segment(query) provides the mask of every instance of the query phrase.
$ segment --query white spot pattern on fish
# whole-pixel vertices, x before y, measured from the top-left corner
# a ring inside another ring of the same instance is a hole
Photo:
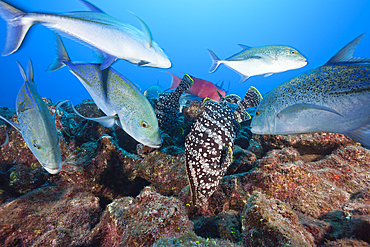
[[[256,106],[259,104],[261,97],[258,91],[252,87],[248,91],[243,100],[243,105],[237,108],[234,113],[228,105],[227,101],[235,102],[241,99],[237,96],[228,96],[221,99],[220,104],[207,98],[204,102],[204,111],[193,126],[190,133],[186,138],[185,143],[186,169],[192,195],[192,203],[196,206],[201,206],[214,192],[217,188],[221,179],[224,175],[228,167],[232,161],[232,152],[234,141],[239,130],[239,124],[234,118],[235,114],[239,116],[243,115],[246,106],[249,107]]]

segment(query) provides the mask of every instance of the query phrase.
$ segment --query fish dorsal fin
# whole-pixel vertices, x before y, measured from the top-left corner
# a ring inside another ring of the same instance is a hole
[[[93,12],[101,13],[105,13],[103,11],[94,5],[89,2],[85,0],[78,0],[82,3]]]
[[[354,59],[353,54],[357,46],[363,38],[365,35],[365,33],[359,36],[352,41],[344,47],[331,58],[325,65],[335,64],[336,63],[340,63],[353,62],[351,63],[360,62],[370,62],[370,59],[362,58],[355,58]]]
[[[56,54],[56,57],[46,70],[48,72],[54,71],[66,65],[63,62],[70,61],[70,59],[63,43],[60,37],[57,33],[53,33],[55,34]]]
[[[25,72],[21,64],[17,61],[16,61],[20,70],[21,75],[25,82],[26,80],[27,82],[27,77]]]
[[[6,122],[16,129],[17,131],[21,133],[21,130],[20,125],[15,123],[10,120],[7,119],[0,115],[0,119],[4,120]]]
[[[29,61],[27,69],[27,78],[29,82],[34,82],[33,66],[32,63],[31,59],[29,57]]]
[[[329,112],[342,116],[342,115],[333,109],[325,106],[312,104],[306,103],[298,103],[293,105],[292,105],[285,108],[278,113],[277,116],[279,119],[288,120],[292,117],[294,117],[294,114],[300,112],[304,110],[311,110],[309,109],[316,110],[325,111]]]
[[[152,35],[148,26],[147,25],[142,19],[132,12],[128,11],[132,14],[138,19],[141,25],[143,34],[144,34],[144,37],[146,41],[148,47],[152,47]]]
[[[239,46],[243,49],[246,50],[252,48],[252,47],[246,45],[240,44],[237,45]]]

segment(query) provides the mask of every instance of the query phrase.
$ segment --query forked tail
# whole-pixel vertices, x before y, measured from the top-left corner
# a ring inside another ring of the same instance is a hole
[[[23,18],[26,13],[0,0],[0,16],[6,21],[7,25],[7,34],[5,47],[2,55],[5,56],[9,55],[17,51],[21,45],[28,30],[34,24],[31,20]]]

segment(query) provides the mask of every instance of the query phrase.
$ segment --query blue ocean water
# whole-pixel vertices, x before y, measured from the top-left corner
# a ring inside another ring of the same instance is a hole
[[[302,1],[248,0],[154,0],[91,0],[92,3],[110,15],[140,28],[139,22],[129,11],[133,12],[146,22],[152,32],[153,38],[165,51],[172,63],[171,69],[140,67],[123,60],[116,62],[113,67],[143,90],[158,82],[164,88],[169,88],[172,76],[162,71],[169,71],[182,78],[182,72],[210,81],[216,84],[224,81],[223,89],[227,89],[230,81],[229,92],[243,96],[250,86],[255,86],[261,93],[265,93],[281,83],[305,71],[322,65],[344,46],[362,33],[368,33],[355,51],[355,57],[370,57],[370,1],[365,0],[347,1],[321,0]],[[54,72],[44,72],[55,57],[54,37],[52,31],[41,25],[35,25],[29,32],[21,49],[12,55],[0,57],[0,81],[1,89],[0,106],[15,108],[15,99],[23,80],[16,63],[17,59],[26,68],[29,56],[33,60],[35,80],[38,86],[38,90],[42,97],[51,98],[54,102],[69,99],[75,104],[90,97],[86,90],[74,75],[65,67]],[[269,77],[255,76],[240,84],[240,76],[222,64],[214,74],[207,72],[212,64],[206,48],[210,49],[222,59],[241,51],[237,44],[244,44],[252,47],[267,45],[289,45],[297,49],[308,58],[308,65],[302,68],[273,75]],[[88,10],[78,0],[31,0],[25,1],[13,0],[7,2],[29,12],[39,12],[58,13]],[[93,62],[92,50],[78,42],[62,37],[72,61]],[[0,19],[0,52],[5,47],[6,25],[4,20]]]

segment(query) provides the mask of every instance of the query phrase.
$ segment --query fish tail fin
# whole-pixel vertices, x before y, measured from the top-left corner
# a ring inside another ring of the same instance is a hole
[[[220,64],[221,63],[219,58],[214,54],[214,52],[209,49],[207,49],[209,53],[212,60],[212,64],[209,70],[209,73],[213,73],[218,67]]]
[[[194,80],[187,74],[185,74],[180,83],[176,89],[175,92],[178,92],[180,95],[189,89],[193,84]]]
[[[55,35],[56,51],[57,55],[53,62],[51,64],[46,70],[48,72],[54,71],[64,66],[66,61],[70,62],[70,59],[63,43],[60,37],[56,32]]]
[[[173,73],[166,71],[162,71],[165,72],[171,75],[172,76],[172,80],[170,88],[167,89],[172,89],[177,88],[181,81],[181,79],[173,74]]]
[[[262,97],[258,90],[254,87],[250,87],[246,94],[244,98],[239,104],[237,109],[235,110],[234,115],[234,119],[239,123],[250,119],[251,118],[250,116],[245,110],[250,107],[257,107],[261,101]]]
[[[7,34],[5,47],[2,55],[5,56],[9,55],[17,51],[21,45],[24,38],[29,29],[34,23],[33,21],[22,18],[26,13],[0,0],[0,16],[6,21],[7,27]]]

